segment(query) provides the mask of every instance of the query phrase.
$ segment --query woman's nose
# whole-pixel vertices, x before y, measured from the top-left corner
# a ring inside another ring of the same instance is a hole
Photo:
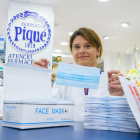
[[[80,53],[84,53],[85,51],[84,47],[81,46],[80,51]]]

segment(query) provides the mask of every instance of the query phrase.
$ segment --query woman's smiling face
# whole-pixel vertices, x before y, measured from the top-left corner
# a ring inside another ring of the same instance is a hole
[[[96,60],[98,55],[99,57],[100,51],[100,46],[98,49],[88,42],[83,36],[79,35],[77,36],[76,36],[72,44],[72,52],[75,62],[79,65],[87,66],[92,67],[96,67]]]

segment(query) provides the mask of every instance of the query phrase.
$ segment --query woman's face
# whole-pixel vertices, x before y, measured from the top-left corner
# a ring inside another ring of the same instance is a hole
[[[96,67],[96,59],[98,55],[99,57],[100,51],[100,46],[99,49],[95,49],[97,48],[95,47],[88,42],[83,36],[80,35],[76,37],[73,42],[72,47],[72,52],[75,62],[79,65],[94,67]]]

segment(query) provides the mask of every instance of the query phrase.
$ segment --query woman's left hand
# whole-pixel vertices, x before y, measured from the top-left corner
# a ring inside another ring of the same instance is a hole
[[[123,90],[118,76],[124,76],[117,70],[112,70],[107,72],[108,76],[108,90],[111,96],[123,96],[124,95],[124,91]]]

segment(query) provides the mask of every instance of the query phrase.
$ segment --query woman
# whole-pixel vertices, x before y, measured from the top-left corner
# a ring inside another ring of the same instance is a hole
[[[82,120],[82,101],[83,97],[90,95],[106,95],[119,96],[123,96],[124,94],[122,87],[119,80],[118,76],[122,76],[122,74],[117,70],[112,70],[107,72],[107,74],[102,72],[100,78],[99,86],[97,90],[93,89],[89,89],[85,88],[86,89],[75,87],[63,86],[57,85],[55,84],[52,90],[52,95],[53,97],[62,98],[66,100],[70,100],[75,101],[75,112],[74,119],[79,121]],[[95,67],[97,66],[96,61],[98,57],[100,60],[103,52],[102,44],[100,39],[96,32],[91,29],[87,28],[79,28],[78,30],[74,32],[72,36],[70,37],[69,48],[77,65],[79,65],[91,67]],[[34,61],[33,66],[42,67],[48,68],[48,63],[47,59],[42,58],[42,59]]]

